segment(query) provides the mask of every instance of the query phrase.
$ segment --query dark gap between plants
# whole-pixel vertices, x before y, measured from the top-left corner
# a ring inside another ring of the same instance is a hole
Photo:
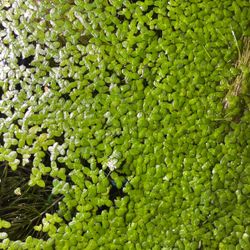
[[[81,36],[78,40],[80,44],[84,45],[88,45],[89,44],[89,40],[93,37],[89,35],[84,35],[86,36]]]
[[[102,212],[102,211],[106,210],[107,212],[109,209],[109,207],[105,205],[98,207],[97,212],[96,210],[96,215],[100,215]]]
[[[26,67],[27,68],[32,68],[32,66],[30,65],[33,60],[34,60],[34,56],[32,55],[26,58],[19,57],[17,58],[18,60],[18,65],[20,66],[22,65]]]
[[[99,92],[95,89],[92,91],[92,97],[94,98]]]
[[[70,77],[65,77],[67,78],[62,78],[65,80],[71,83],[75,81],[74,78]]]
[[[162,37],[162,30],[158,29],[156,30],[154,30],[157,36],[160,38]]]
[[[3,10],[7,11],[12,8],[12,5],[8,6],[10,7],[3,7]]]
[[[11,109],[10,109],[13,114],[15,113],[15,109],[12,105]]]
[[[55,58],[50,58],[49,61],[49,66],[52,68],[61,66],[59,65],[61,64],[57,62],[53,59]]]
[[[2,147],[4,143],[3,136],[4,135],[0,135],[0,144]],[[1,119],[1,115],[0,113],[0,117]]]
[[[7,118],[7,115],[3,114],[5,113],[0,112],[0,118]]]
[[[154,12],[152,16],[153,19],[157,19],[158,17],[158,13]]]
[[[82,165],[83,166],[89,168],[91,167],[90,163],[85,159],[81,157],[80,158],[80,162]]]
[[[46,128],[42,128],[42,130],[37,132],[36,134],[38,138],[41,134],[48,133],[47,129]],[[38,112],[37,114],[39,114]]]
[[[58,141],[59,145],[62,145],[64,143],[65,139],[64,132],[62,135],[58,136],[54,136],[53,138],[57,143]]]
[[[111,187],[109,191],[109,200],[113,202],[114,204],[114,200],[115,201],[117,197],[121,197],[121,198],[125,196],[125,194],[123,190],[123,189],[125,186],[127,182],[127,178],[125,178],[124,182],[123,180],[123,184],[121,188],[118,188],[114,180],[111,178],[110,173],[107,169],[104,171],[109,181]],[[117,173],[121,176],[126,176],[126,175],[122,173],[118,173],[116,170],[116,174]]]
[[[70,100],[70,94],[69,93],[65,93],[61,95],[61,99],[62,98],[65,100]]]
[[[119,189],[116,185],[114,181],[111,181],[111,187],[109,193],[109,200],[113,202],[114,204],[114,200],[115,201],[117,197],[121,197],[121,198],[125,196],[125,194],[122,189],[124,188]]]
[[[120,23],[124,22],[126,18],[125,15],[123,15],[117,14],[116,16],[120,21]]]
[[[15,89],[19,91],[22,89],[21,84],[19,83],[15,85]]]
[[[38,232],[33,229],[33,227],[40,224],[46,212],[52,214],[58,210],[58,202],[61,200],[62,196],[55,196],[51,194],[53,177],[47,176],[44,179],[46,186],[44,189],[37,186],[31,187],[27,185],[31,174],[31,166],[22,167],[20,165],[16,171],[12,171],[6,162],[0,162],[0,177],[1,181],[0,186],[0,218],[8,221],[13,225],[8,229],[0,230],[0,232],[6,232],[11,240],[20,240],[24,241],[29,236],[40,238],[45,240],[49,238],[45,232]],[[18,187],[20,189],[20,193],[16,191]]]
[[[4,94],[2,87],[0,87],[0,101],[2,98],[3,93]]]

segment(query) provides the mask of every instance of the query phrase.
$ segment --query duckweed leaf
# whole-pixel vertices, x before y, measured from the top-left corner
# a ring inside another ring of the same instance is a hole
[[[41,221],[34,227],[38,234],[48,237],[41,239],[30,236],[24,241],[13,241],[2,231],[0,248],[21,249],[123,249],[249,249],[249,180],[248,176],[249,154],[249,101],[248,94],[249,64],[238,66],[237,57],[245,55],[242,36],[248,34],[248,1],[209,2],[205,1],[122,1],[118,0],[100,1],[15,1],[2,1],[0,17],[0,179],[4,183],[5,167],[17,172],[19,168],[31,172],[29,185],[45,190],[51,190],[51,194],[45,202],[48,206],[41,214]],[[234,79],[243,78],[239,94],[229,95]],[[19,195],[16,199],[22,199],[23,191],[13,184],[13,190]],[[0,215],[6,215],[7,206],[0,201]],[[60,195],[59,200],[51,201],[55,195]],[[48,214],[48,207],[55,210]]]

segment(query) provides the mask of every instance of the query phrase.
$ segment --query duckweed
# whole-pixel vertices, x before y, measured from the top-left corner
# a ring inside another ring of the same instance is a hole
[[[249,142],[250,138],[249,64],[236,64],[237,58],[244,54],[244,41],[250,36],[250,5],[248,0],[220,1],[150,1],[115,0],[105,1],[58,1],[12,0],[0,2],[0,167],[6,166],[14,173],[27,170],[30,175],[26,184],[39,190],[50,190],[46,208],[42,211],[40,223],[35,225],[36,237],[27,231],[23,239],[15,239],[15,218],[6,217],[7,204],[0,203],[0,249],[211,249],[250,249],[250,212]],[[234,79],[242,79],[240,91],[233,95]],[[21,199],[26,194],[22,190],[16,199]],[[13,178],[13,193],[16,188]],[[53,201],[52,197],[60,197]]]

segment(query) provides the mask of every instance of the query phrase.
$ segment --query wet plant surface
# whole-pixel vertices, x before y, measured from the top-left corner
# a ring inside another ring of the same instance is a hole
[[[10,0],[1,2],[0,9],[0,158],[1,166],[0,249],[89,249],[250,249],[250,179],[249,138],[250,134],[249,73],[250,2],[246,0],[204,1],[159,0],[133,1],[126,0],[88,1],[75,0],[59,1]]]

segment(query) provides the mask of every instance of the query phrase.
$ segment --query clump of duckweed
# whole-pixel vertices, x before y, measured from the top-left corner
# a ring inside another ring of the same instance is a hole
[[[241,38],[250,36],[250,5],[248,0],[203,1],[161,0],[156,1],[108,0],[83,1],[79,0],[61,1],[10,0],[1,2],[0,12],[0,160],[8,169],[8,183],[15,183],[18,173],[28,172],[30,176],[21,183],[30,190],[37,190],[36,194],[27,193],[27,202],[42,215],[34,228],[36,235],[29,226],[25,233],[14,238],[12,228],[7,213],[0,214],[0,249],[99,249],[250,249],[250,161],[249,154],[250,116],[248,96],[244,86],[249,86],[244,74],[248,69],[233,64],[238,60],[239,50],[243,61],[243,42]],[[229,95],[245,101],[244,107],[232,112]],[[233,95],[229,94],[237,84],[229,84],[241,74],[246,81]],[[54,197],[47,208],[37,208],[35,204],[40,202],[40,198],[31,199],[33,195],[48,199]],[[24,189],[18,184],[11,193],[16,192],[14,202],[18,202]],[[10,195],[3,192],[3,200]],[[226,108],[223,101],[226,97],[228,104]],[[0,210],[5,208],[6,202]]]

